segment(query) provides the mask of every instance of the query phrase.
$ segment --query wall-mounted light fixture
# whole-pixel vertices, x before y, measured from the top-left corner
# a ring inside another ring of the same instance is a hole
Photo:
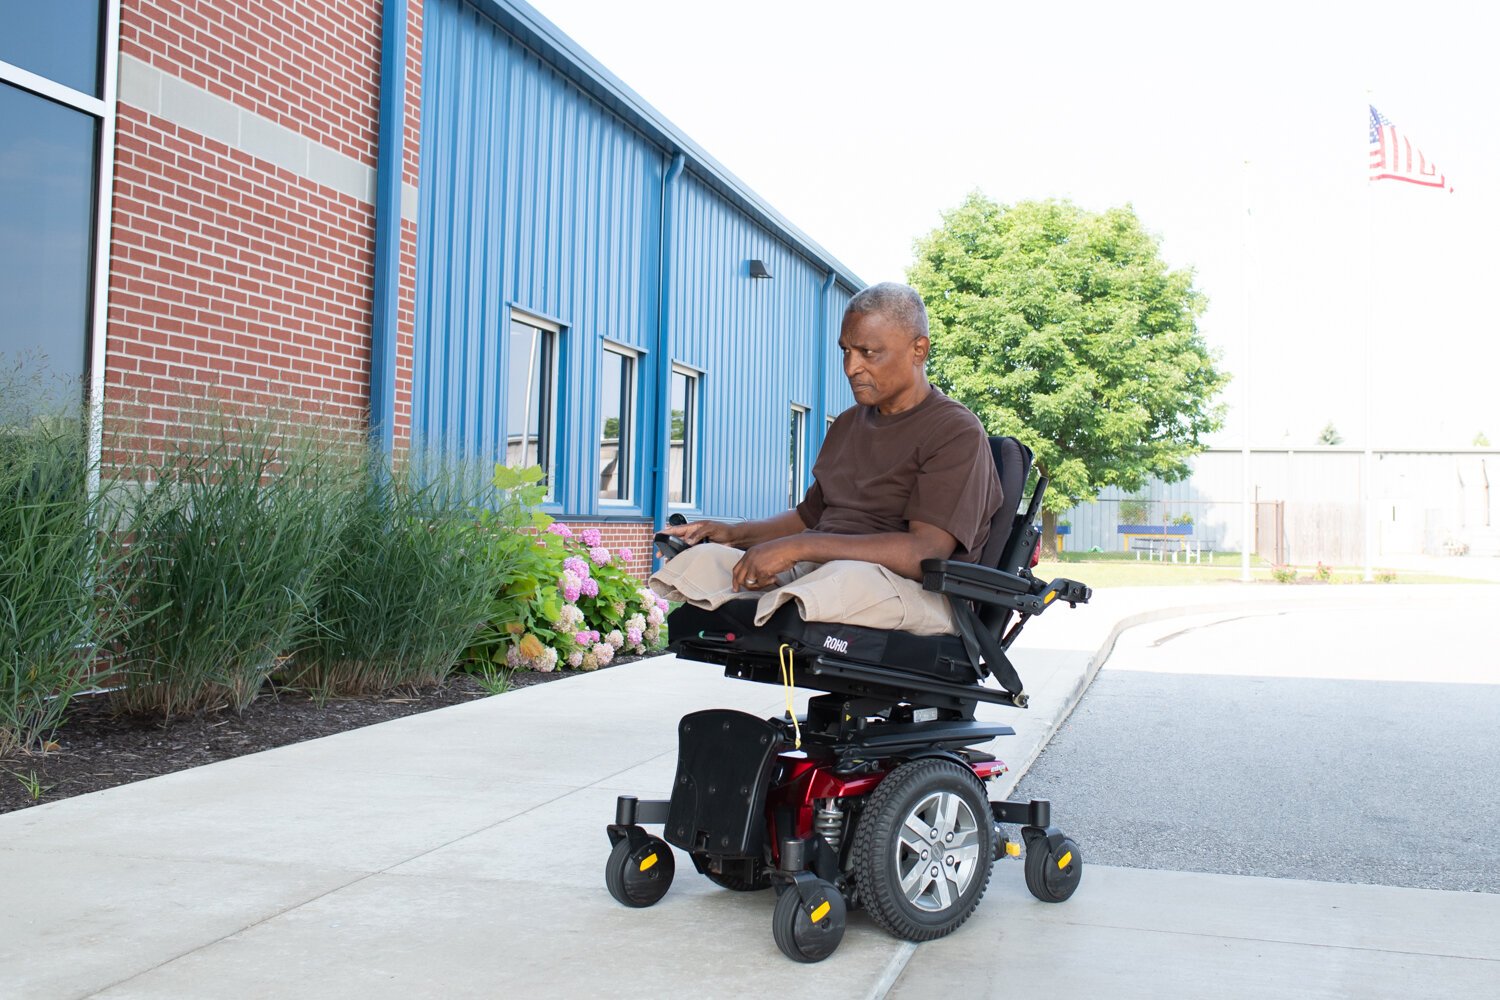
[[[747,261],[749,276],[753,278],[771,278],[772,276],[763,261],[758,259],[751,259]]]

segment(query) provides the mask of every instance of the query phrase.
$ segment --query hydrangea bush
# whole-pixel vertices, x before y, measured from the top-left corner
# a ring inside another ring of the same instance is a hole
[[[667,603],[647,589],[628,571],[637,554],[623,547],[613,550],[603,544],[598,529],[575,530],[536,511],[528,524],[497,525],[490,543],[513,557],[513,569],[495,598],[488,625],[471,655],[482,663],[547,672],[562,666],[589,671],[608,664],[618,655],[643,654],[664,647]],[[495,486],[532,507],[541,499],[540,468],[513,470],[503,466],[496,469]]]

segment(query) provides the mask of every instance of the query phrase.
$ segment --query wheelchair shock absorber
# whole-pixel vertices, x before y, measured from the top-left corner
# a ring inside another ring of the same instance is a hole
[[[816,800],[813,822],[813,832],[824,839],[837,857],[839,853],[845,827],[846,815],[837,798]]]

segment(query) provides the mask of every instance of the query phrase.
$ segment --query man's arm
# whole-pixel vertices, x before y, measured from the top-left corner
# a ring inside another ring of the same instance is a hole
[[[682,538],[690,545],[705,541],[715,542],[745,549],[805,531],[807,526],[794,508],[769,518],[730,524],[707,520],[663,528],[663,533]]]
[[[822,562],[844,559],[878,563],[907,578],[920,581],[922,577],[921,564],[924,560],[949,558],[957,548],[957,539],[945,530],[924,522],[912,521],[907,531],[860,535],[845,535],[823,532],[801,531],[752,545],[733,570],[734,590],[758,590],[776,586],[776,576],[801,561]]]

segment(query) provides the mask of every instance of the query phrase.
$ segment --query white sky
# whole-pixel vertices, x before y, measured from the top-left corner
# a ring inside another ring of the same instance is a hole
[[[1292,2],[1032,2],[769,0],[746,4],[698,0],[530,0],[541,12],[808,235],[868,281],[903,278],[914,242],[975,187],[1000,202],[1058,196],[1094,210],[1131,202],[1173,267],[1191,267],[1209,302],[1202,331],[1235,379],[1226,393],[1228,423],[1215,442],[1238,446],[1242,440],[1247,286],[1250,305],[1250,425],[1256,446],[1308,446],[1330,420],[1351,446],[1365,443],[1364,348],[1371,346],[1374,446],[1467,447],[1480,429],[1500,446],[1500,324],[1492,303],[1500,257],[1500,131],[1489,119],[1500,96],[1500,8],[1482,3]],[[1446,172],[1455,194],[1367,179],[1367,104],[1372,102]],[[1247,280],[1244,228],[1246,159],[1253,221]]]

